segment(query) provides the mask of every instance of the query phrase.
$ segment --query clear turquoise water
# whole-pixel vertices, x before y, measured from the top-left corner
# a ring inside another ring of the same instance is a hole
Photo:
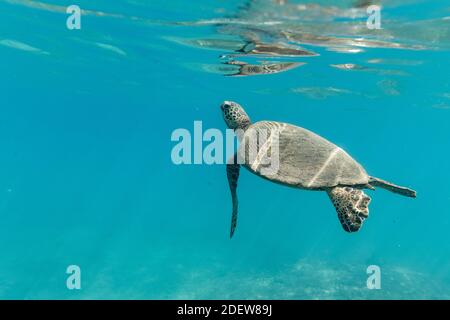
[[[308,62],[303,66],[282,73],[244,77],[225,77],[219,56],[233,53],[229,47],[206,48],[194,45],[197,39],[226,39],[239,43],[245,30],[307,28],[321,35],[358,35],[337,20],[325,15],[308,22],[306,13],[289,20],[271,1],[255,1],[243,12],[244,1],[114,1],[76,1],[81,8],[92,11],[82,16],[82,30],[66,30],[65,1],[49,1],[1,0],[0,33],[0,299],[77,299],[94,298],[155,299],[176,298],[295,299],[445,299],[450,297],[450,160],[449,22],[450,1],[398,1],[382,9],[382,28],[393,37],[380,39],[423,46],[423,50],[368,48],[357,54],[336,53],[323,46],[302,45],[321,56],[305,58],[241,57],[246,63],[267,60]],[[268,119],[293,123],[312,130],[342,146],[373,175],[417,189],[418,199],[404,198],[382,190],[368,192],[372,198],[370,217],[357,235],[343,232],[328,197],[321,193],[301,191],[275,185],[242,171],[239,185],[240,211],[238,229],[232,241],[228,238],[231,204],[224,165],[174,165],[171,160],[171,132],[178,128],[193,129],[193,121],[202,120],[204,128],[225,128],[218,105],[224,100],[240,101],[254,121]],[[366,289],[366,267],[375,264],[382,268],[382,289]],[[80,266],[82,290],[66,289],[66,267],[73,264]],[[329,64],[355,63],[366,70],[338,70]],[[276,27],[260,26],[261,20],[280,21]],[[270,44],[280,40],[272,35],[264,39]],[[348,9],[350,0],[338,4]],[[365,25],[362,19],[350,22]],[[117,16],[98,15],[99,11]]]

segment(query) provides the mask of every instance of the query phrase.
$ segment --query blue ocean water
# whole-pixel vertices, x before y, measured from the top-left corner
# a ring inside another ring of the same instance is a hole
[[[75,3],[66,1],[0,0],[0,50],[0,299],[363,299],[450,299],[450,160],[450,88],[449,83],[450,1],[391,1],[381,8],[381,30],[367,30],[364,13],[358,16],[355,1],[180,1],[76,1],[82,11],[80,31],[66,29],[66,7]],[[179,127],[193,131],[194,121],[202,121],[204,128],[226,129],[219,106],[225,99],[240,102],[253,120],[277,120],[309,128],[347,150],[370,174],[418,190],[418,199],[405,198],[380,189],[366,192],[372,197],[369,217],[357,234],[344,233],[331,203],[325,193],[304,191],[278,186],[242,170],[239,182],[239,223],[233,240],[229,239],[231,203],[224,165],[173,165],[171,133]],[[318,55],[309,57],[292,57],[236,52],[250,41],[274,45],[300,46]],[[300,62],[307,64],[283,72],[251,76],[232,77],[238,66],[225,64],[233,60],[253,64]],[[68,265],[81,267],[81,290],[69,290],[66,285]],[[381,272],[381,289],[369,290],[366,285],[369,265],[379,265]],[[335,43],[337,38],[360,38],[384,41],[382,45]],[[315,43],[297,43],[285,37],[287,30],[291,34],[315,34]]]

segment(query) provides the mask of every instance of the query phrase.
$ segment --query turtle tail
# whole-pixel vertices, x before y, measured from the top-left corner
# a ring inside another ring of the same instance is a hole
[[[396,185],[391,183],[374,177],[370,177],[369,184],[375,187],[380,187],[392,192],[395,193],[405,196],[415,198],[416,196],[416,191],[413,190],[405,187],[399,186]]]

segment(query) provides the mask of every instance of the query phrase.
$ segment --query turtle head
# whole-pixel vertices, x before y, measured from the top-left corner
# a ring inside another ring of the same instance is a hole
[[[250,119],[242,107],[238,103],[230,101],[224,101],[221,106],[221,108],[225,122],[229,128],[234,130],[239,129],[245,130],[251,123]]]

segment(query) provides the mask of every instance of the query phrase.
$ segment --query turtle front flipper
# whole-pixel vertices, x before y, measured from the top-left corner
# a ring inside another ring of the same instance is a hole
[[[326,190],[338,214],[338,217],[345,231],[350,232],[357,232],[361,227],[364,221],[369,216],[369,210],[368,208],[371,198],[365,194],[362,190],[356,188],[346,187],[339,187],[339,186]]]
[[[237,158],[235,155],[229,163],[228,161],[226,169],[227,171],[227,176],[230,189],[232,198],[232,216],[231,223],[230,238],[232,238],[236,228],[237,222],[238,206],[237,191],[236,193],[238,178],[239,178],[240,166],[237,162]]]

